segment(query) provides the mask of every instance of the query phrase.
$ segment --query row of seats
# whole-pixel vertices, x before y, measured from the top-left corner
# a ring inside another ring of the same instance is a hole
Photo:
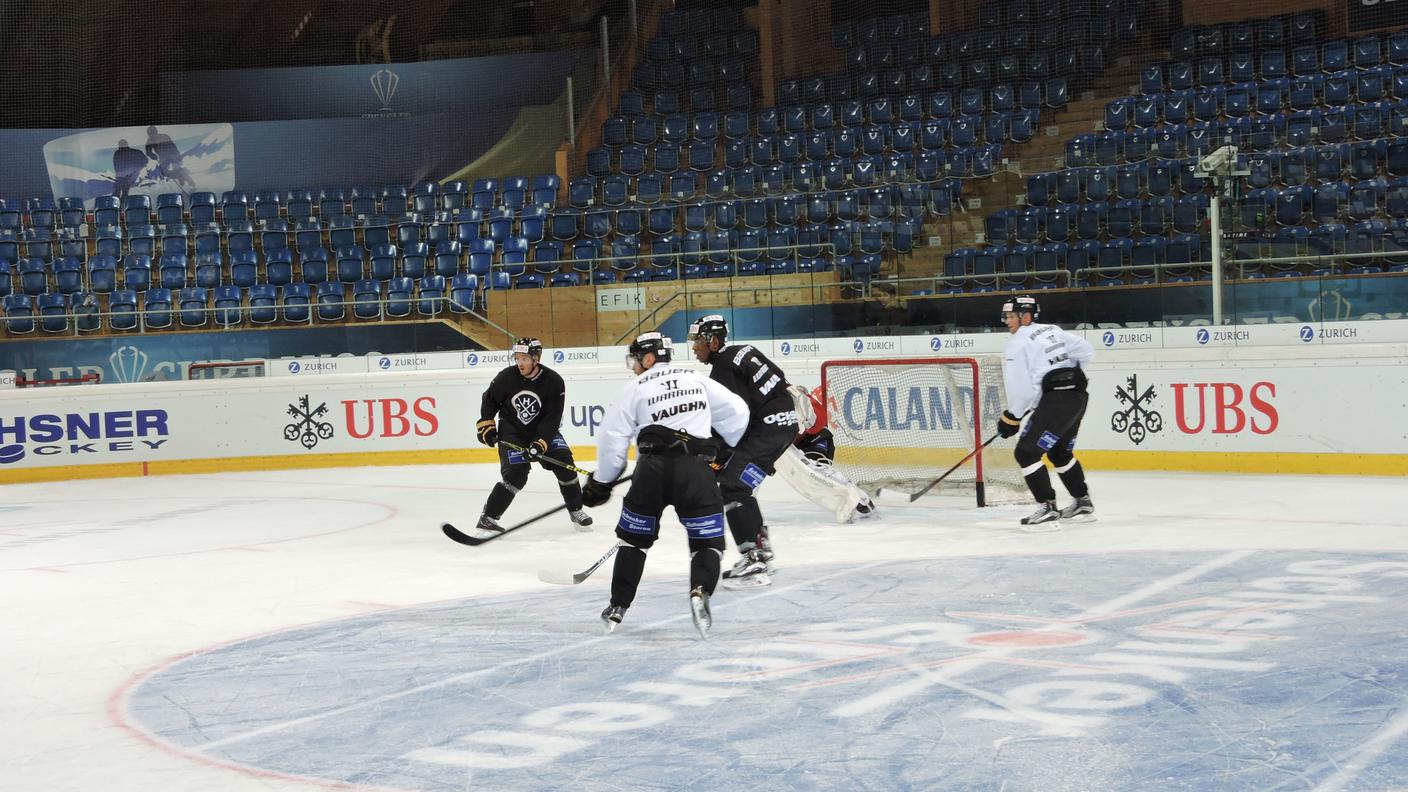
[[[1177,124],[1293,111],[1332,110],[1348,106],[1398,99],[1408,99],[1408,68],[1391,69],[1383,66],[1382,70],[1290,79],[1285,78],[1220,86],[1196,90],[1188,89],[1116,99],[1106,105],[1105,123],[1106,129],[1153,128],[1163,123]]]
[[[1243,151],[1270,151],[1278,148],[1301,147],[1318,143],[1336,144],[1348,141],[1376,141],[1381,138],[1408,135],[1408,100],[1396,103],[1377,103],[1357,105],[1331,112],[1303,111],[1291,114],[1240,118],[1219,122],[1200,122],[1191,125],[1167,124],[1160,128],[1080,134],[1067,139],[1066,165],[1076,167],[1143,161],[1154,157],[1173,159],[1186,155],[1205,155],[1224,145],[1236,145]]]
[[[726,140],[721,146],[710,140],[695,140],[685,145],[667,144],[646,145],[631,143],[615,148],[601,148],[590,151],[586,159],[588,176],[603,177],[617,174],[637,177],[649,170],[670,174],[681,170],[708,171],[722,166],[735,169],[769,166],[778,163],[789,166],[807,163],[837,163],[842,167],[860,167],[866,163],[882,166],[887,156],[913,158],[915,152],[958,150],[1010,142],[1025,143],[1033,137],[1040,114],[1033,109],[1016,112],[902,123],[889,127],[869,126],[863,128],[813,132],[805,136],[788,133],[776,137],[756,136],[739,140]],[[1361,125],[1367,130],[1372,120],[1366,113]]]
[[[1002,288],[1054,288],[1068,285],[1101,287],[1210,279],[1210,267],[1201,263],[1209,254],[1209,240],[1192,231],[1168,238],[1159,236],[1101,241],[1003,244],[955,249],[945,257],[943,275],[948,278],[940,293],[984,292]],[[1230,277],[1261,278],[1268,275],[1258,263],[1242,264],[1240,260],[1269,257],[1300,258],[1317,263],[1309,267],[1299,262],[1269,264],[1270,274],[1277,277],[1317,276],[1335,273],[1358,274],[1408,271],[1408,220],[1397,220],[1391,225],[1378,221],[1362,222],[1348,229],[1342,226],[1331,229],[1334,233],[1318,234],[1299,226],[1229,244],[1225,262]],[[1335,258],[1343,254],[1398,252],[1404,255],[1378,259]],[[1082,272],[1097,267],[1103,272]]]
[[[1295,76],[1336,75],[1352,70],[1375,70],[1385,65],[1389,67],[1408,65],[1408,31],[1397,31],[1383,36],[1365,36],[1350,42],[1339,40],[1326,42],[1320,45],[1303,45],[1290,50],[1268,49],[1259,53],[1239,52],[1201,58],[1195,61],[1178,60],[1147,66],[1140,71],[1141,93],[1150,94],[1230,83],[1286,78]]]
[[[555,205],[561,182],[555,173],[531,177],[483,178],[470,184],[460,181],[418,184],[409,195],[404,187],[367,188],[275,191],[259,191],[253,195],[241,190],[226,191],[217,199],[214,193],[204,192],[149,195],[101,196],[95,199],[91,221],[98,228],[245,221],[263,222],[285,219],[295,223],[320,219],[326,222],[382,217],[390,221],[470,208],[485,210]],[[0,200],[0,232],[25,226],[40,228],[79,228],[88,222],[87,210],[79,197],[31,198],[12,203]]]
[[[864,102],[856,100],[763,108],[754,113],[739,111],[725,113],[707,112],[659,116],[647,114],[611,116],[602,125],[602,145],[617,148],[628,144],[685,143],[689,141],[743,140],[758,137],[776,139],[785,134],[805,135],[820,132],[858,135],[870,126],[889,130],[893,124],[919,124],[931,120],[951,123],[951,118],[982,116],[985,112],[1004,113],[1064,106],[1067,100],[1065,80],[1046,81],[1045,85],[1036,81],[1017,88],[1003,83],[988,90],[973,88],[955,92],[947,91],[906,95],[896,99],[880,98]]]
[[[1255,189],[1277,186],[1295,187],[1342,180],[1347,177],[1356,180],[1408,176],[1408,137],[1364,141],[1315,147],[1308,146],[1282,151],[1256,152],[1240,155],[1238,164],[1247,171],[1246,186]],[[1085,201],[1103,202],[1118,199],[1132,199],[1202,192],[1207,184],[1193,169],[1195,159],[1155,159],[1119,165],[1068,168],[1061,171],[1033,175],[1027,178],[1026,200],[1029,205],[1044,206],[1052,203],[1075,204]]]
[[[400,277],[386,283],[368,280],[353,284],[349,301],[348,287],[336,281],[317,284],[293,283],[280,287],[270,284],[256,284],[246,289],[236,286],[168,288],[155,288],[144,291],[118,290],[106,296],[106,310],[92,293],[24,295],[14,294],[3,297],[6,328],[12,335],[33,332],[37,322],[47,333],[69,332],[71,315],[78,332],[97,331],[104,321],[113,330],[133,330],[139,327],[161,329],[176,325],[193,329],[212,325],[230,327],[242,324],[246,317],[254,324],[271,324],[281,319],[296,324],[310,321],[315,308],[317,318],[328,322],[345,319],[350,301],[353,316],[363,319],[399,318],[411,315],[413,304],[419,314],[428,317],[438,315],[448,307],[461,311],[470,309],[479,286],[474,275],[466,275],[453,281],[448,292],[446,278],[431,275],[416,281]],[[446,302],[447,297],[457,303],[460,298],[471,302],[458,306]]]
[[[1320,12],[1302,12],[1254,20],[1250,20],[1214,25],[1197,25],[1184,27],[1171,33],[1169,52],[1173,60],[1191,60],[1199,57],[1222,56],[1234,53],[1267,51],[1302,45],[1313,45],[1320,41],[1319,31],[1325,28]]]

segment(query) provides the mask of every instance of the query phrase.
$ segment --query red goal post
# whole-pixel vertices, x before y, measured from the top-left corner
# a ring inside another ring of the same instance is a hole
[[[935,490],[950,494],[971,492],[979,506],[1026,501],[1026,488],[1011,452],[1016,440],[998,440],[984,450],[980,449],[1004,400],[1001,354],[960,357],[943,357],[830,360],[821,365],[822,390],[827,407],[828,425],[836,439],[836,466],[862,488],[873,493],[885,488],[913,495],[926,490],[945,470],[959,465]]]

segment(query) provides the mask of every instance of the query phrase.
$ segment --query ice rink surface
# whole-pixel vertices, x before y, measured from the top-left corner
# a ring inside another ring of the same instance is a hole
[[[779,557],[773,587],[715,595],[713,636],[699,641],[688,619],[684,531],[667,519],[636,602],[615,635],[600,630],[611,566],[576,588],[539,583],[537,570],[581,571],[610,547],[620,496],[596,511],[596,531],[576,533],[563,513],[476,549],[450,543],[437,529],[445,518],[471,525],[498,473],[495,465],[268,472],[4,486],[0,512],[0,788],[8,792],[365,789],[428,790],[1384,790],[1408,789],[1408,532],[1401,479],[1090,472],[1099,520],[1040,535],[1016,530],[1029,506],[976,509],[959,499],[881,500],[880,517],[844,527],[773,479],[761,495]],[[507,524],[560,503],[552,476],[537,469],[504,520]]]

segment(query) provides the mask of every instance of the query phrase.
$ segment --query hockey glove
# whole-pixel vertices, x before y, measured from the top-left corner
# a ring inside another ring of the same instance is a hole
[[[534,461],[538,460],[541,456],[545,455],[548,449],[548,442],[540,438],[535,440],[527,447],[526,452],[529,459]]]
[[[596,507],[604,504],[611,498],[612,485],[599,482],[593,477],[589,476],[587,481],[582,491],[582,503],[588,507]]]
[[[996,430],[998,434],[1003,438],[1009,438],[1017,434],[1021,424],[1021,419],[1004,410],[998,420]]]
[[[482,419],[477,424],[477,433],[479,441],[486,446],[492,447],[496,445],[498,441],[498,434],[495,419]]]
[[[729,448],[722,448],[717,451],[715,456],[712,460],[708,462],[710,468],[717,473],[722,471],[727,467],[733,456],[733,449]]]

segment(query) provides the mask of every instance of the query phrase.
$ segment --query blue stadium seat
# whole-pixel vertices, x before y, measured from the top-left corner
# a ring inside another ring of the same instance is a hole
[[[315,290],[318,318],[327,321],[338,321],[346,316],[346,306],[341,303],[346,302],[345,285],[338,281],[325,281],[317,284]]]
[[[249,287],[249,313],[251,322],[257,324],[268,324],[276,321],[277,288],[273,285],[265,283],[257,283]]]

